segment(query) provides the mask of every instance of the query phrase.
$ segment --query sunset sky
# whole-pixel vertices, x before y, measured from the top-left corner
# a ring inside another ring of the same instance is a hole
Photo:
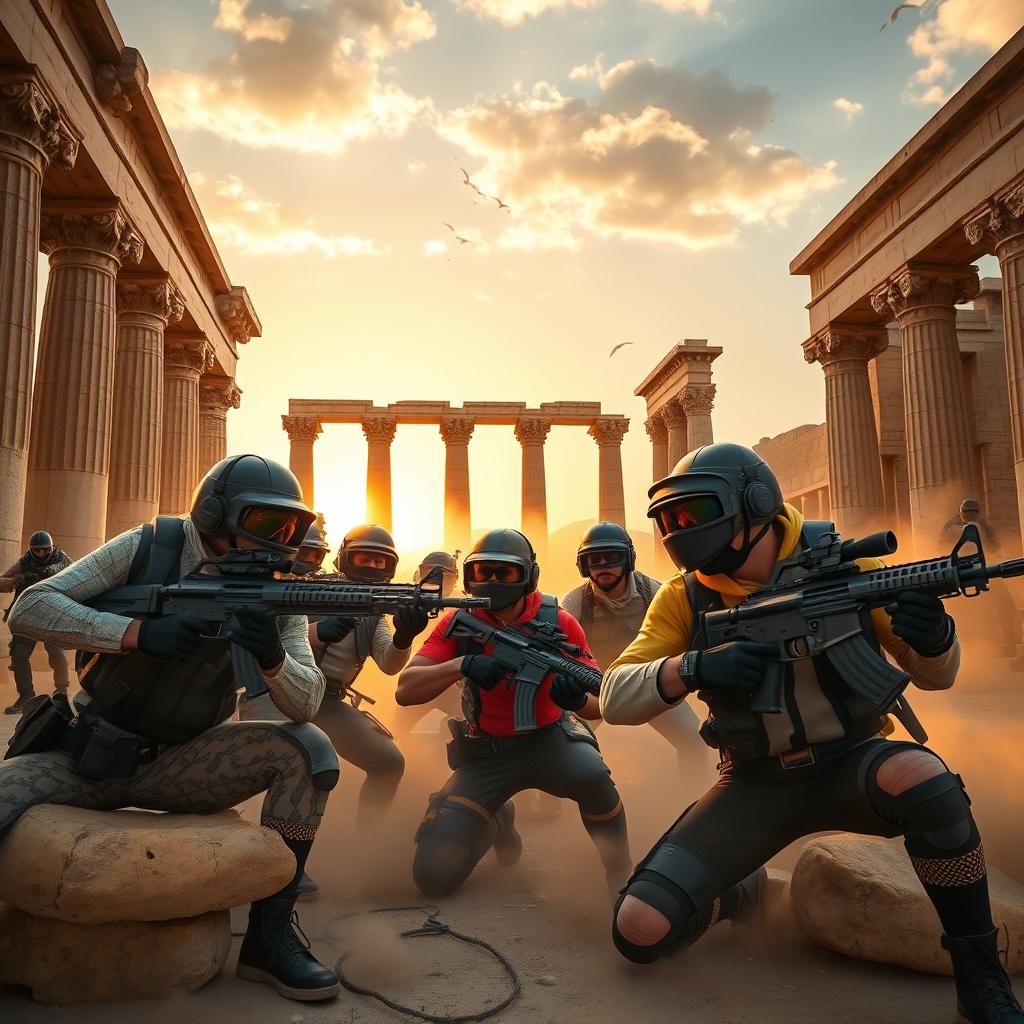
[[[623,447],[628,524],[645,529],[651,450],[634,388],[677,340],[704,337],[725,350],[716,365],[715,437],[747,443],[824,417],[821,369],[803,363],[808,283],[788,276],[788,261],[1024,21],[1021,0],[933,0],[881,30],[893,0],[366,0],[177,0],[173,3],[108,0],[126,43],[143,52],[156,98],[233,282],[247,286],[265,331],[241,353],[242,408],[229,416],[229,450],[257,450],[286,461],[289,447],[279,421],[290,397],[525,401],[594,400],[633,419]],[[400,548],[440,543],[444,448],[435,427],[401,427],[393,448],[395,531]],[[474,528],[519,524],[519,449],[510,428],[478,428],[470,447]],[[335,538],[364,514],[365,444],[358,427],[328,427],[316,445],[317,497]],[[597,448],[581,427],[552,430],[547,448],[551,528],[596,515]],[[461,165],[483,192],[502,197],[508,212],[464,186]],[[634,342],[609,360],[608,351],[621,340]],[[476,244],[459,245],[445,223]]]

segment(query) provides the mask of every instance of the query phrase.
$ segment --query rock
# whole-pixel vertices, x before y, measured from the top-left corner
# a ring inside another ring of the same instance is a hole
[[[225,910],[269,895],[286,885],[295,871],[295,860],[277,833],[241,820],[233,810],[210,815],[148,813],[143,811],[102,812],[54,805],[39,805],[24,813],[0,845],[0,899],[34,916],[90,924],[189,918],[214,910]]]
[[[30,987],[35,1001],[61,1006],[90,1002],[147,998],[197,990],[220,972],[226,961],[231,943],[230,913],[225,909],[190,918],[157,923],[135,922],[100,924],[78,924],[34,917],[12,907],[0,905],[0,983]]]
[[[546,974],[537,978],[537,983],[542,986],[549,987],[557,986],[557,980],[554,975]]]
[[[899,965],[923,972],[947,975],[952,973],[948,954],[940,947],[941,926],[901,844],[871,838],[837,835],[811,841],[804,849],[794,870],[791,885],[791,909],[804,936],[814,945],[862,959]],[[994,917],[1000,929],[1005,925],[1008,935],[1008,966],[1012,974],[1024,971],[1024,888],[991,866],[987,869]]]

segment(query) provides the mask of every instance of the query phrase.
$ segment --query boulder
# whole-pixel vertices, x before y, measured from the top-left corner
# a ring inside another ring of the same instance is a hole
[[[286,885],[295,872],[295,859],[277,833],[242,820],[233,810],[209,815],[155,813],[125,810],[108,812],[41,804],[24,813],[0,845],[0,899],[33,916],[90,924],[189,918],[214,910],[224,910],[270,895]]]
[[[802,852],[794,870],[791,885],[791,908],[804,937],[811,943],[852,957],[902,966],[927,973],[951,975],[949,955],[940,947],[941,926],[901,843],[847,835],[835,835],[810,841]],[[1011,973],[1024,972],[1024,888],[990,865],[988,875],[995,922],[1008,931],[1000,939],[1000,947],[1008,943],[1008,967]]]
[[[226,961],[231,945],[230,911],[220,910],[194,917],[156,923],[134,922],[87,925],[34,917],[13,907],[0,905],[0,983],[29,987],[35,1001],[60,1006],[89,1002],[148,998],[195,991],[219,973]]]

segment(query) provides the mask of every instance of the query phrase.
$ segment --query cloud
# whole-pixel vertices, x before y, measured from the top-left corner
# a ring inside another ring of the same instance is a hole
[[[446,242],[436,239],[432,239],[425,242],[423,248],[424,255],[438,255],[443,254],[449,251],[449,247]]]
[[[574,66],[569,73],[570,80],[580,80],[592,78],[598,79],[604,74],[604,53],[599,53],[590,64],[580,65]]]
[[[646,0],[646,2],[655,4],[670,12],[690,12],[702,17],[707,17],[716,0]]]
[[[455,0],[457,8],[475,14],[481,18],[495,20],[506,26],[518,25],[529,19],[537,17],[550,10],[575,9],[588,9],[597,6],[602,0]]]
[[[564,96],[556,86],[541,81],[530,90],[477,101],[450,114],[440,122],[440,132],[485,162],[478,179],[492,181],[498,194],[513,206],[515,219],[498,239],[499,248],[578,248],[584,234],[652,239],[699,249],[734,241],[744,223],[781,223],[812,196],[838,182],[833,163],[815,165],[792,149],[753,140],[767,126],[773,97],[764,88],[735,85],[721,70],[698,74],[648,61],[627,61],[596,75],[600,94],[593,100]]]
[[[847,124],[851,124],[855,116],[862,112],[864,107],[862,103],[839,97],[833,101],[833,107],[843,113]]]
[[[1007,41],[1024,23],[1020,0],[942,0],[931,15],[914,29],[907,41],[915,56],[925,61],[925,65],[913,74],[903,95],[904,101],[919,106],[941,105],[953,94],[957,72],[953,62],[959,57],[993,53]]]
[[[311,222],[283,205],[262,199],[234,175],[223,181],[214,181],[199,171],[188,177],[212,235],[220,246],[235,248],[248,255],[287,255],[314,251],[325,257],[368,255],[386,255],[390,250],[372,241],[352,235],[325,235],[312,226]]]
[[[229,51],[197,72],[167,71],[153,77],[152,86],[170,128],[185,130],[206,130],[232,141],[256,148],[278,147],[301,152],[340,154],[352,140],[377,135],[399,135],[427,103],[410,96],[386,78],[381,59],[432,37],[437,29],[432,15],[416,0],[327,0],[318,7],[301,6],[288,0],[220,0],[214,27],[228,37]]]

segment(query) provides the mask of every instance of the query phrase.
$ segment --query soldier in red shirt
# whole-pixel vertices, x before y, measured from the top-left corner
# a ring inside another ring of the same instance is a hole
[[[612,892],[618,890],[631,867],[624,809],[592,732],[581,719],[599,717],[598,701],[567,675],[548,676],[536,692],[535,729],[516,731],[514,709],[516,685],[486,646],[471,651],[468,641],[444,638],[451,614],[441,619],[428,639],[399,677],[396,699],[400,705],[423,705],[462,681],[464,717],[449,748],[449,762],[454,772],[439,793],[433,795],[418,833],[413,873],[417,886],[430,898],[451,894],[463,883],[492,844],[502,865],[516,862],[523,846],[514,826],[512,796],[526,789],[536,789],[577,802],[585,829],[596,842]],[[472,612],[498,625],[511,629],[534,620],[556,623],[571,643],[581,648],[578,661],[594,665],[581,625],[551,597],[538,591],[539,567],[530,541],[516,530],[504,529],[487,532],[463,563],[464,590],[470,595],[491,598],[491,610]]]

